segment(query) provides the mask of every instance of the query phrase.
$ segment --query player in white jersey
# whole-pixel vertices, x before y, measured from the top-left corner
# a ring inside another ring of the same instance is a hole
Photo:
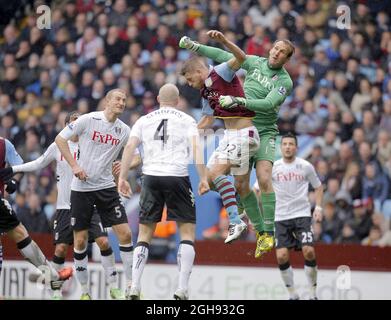
[[[56,161],[57,193],[57,200],[55,217],[54,222],[54,238],[55,250],[52,262],[55,269],[59,270],[63,268],[68,247],[73,244],[73,232],[70,224],[71,220],[70,211],[71,206],[70,199],[71,192],[70,187],[73,175],[72,171],[60,152],[56,144],[52,143],[44,154],[35,160],[24,164],[11,166],[13,173],[24,172],[32,172],[44,168],[54,161]],[[114,299],[124,299],[124,295],[117,286],[117,275],[114,255],[109,243],[106,230],[103,227],[99,216],[96,212],[93,216],[88,236],[89,242],[96,242],[101,252],[103,269],[105,269],[106,281],[110,288],[110,296]],[[78,137],[74,135],[68,142],[70,150],[76,161],[79,156]],[[77,112],[71,112],[66,116],[65,125],[74,121],[80,116]],[[57,299],[61,298],[61,290],[54,290],[52,298]]]
[[[133,268],[133,281],[130,293],[131,299],[136,300],[140,299],[141,283],[141,277],[148,257],[149,247],[157,222],[161,221],[164,206],[167,205],[167,220],[174,220],[178,224],[181,240],[177,257],[179,272],[178,288],[173,297],[178,300],[188,299],[188,284],[195,256],[194,246],[196,217],[195,210],[195,201],[189,177],[188,166],[194,155],[196,167],[200,178],[198,190],[199,194],[203,194],[209,191],[206,169],[203,160],[203,155],[198,145],[198,132],[195,120],[188,115],[176,109],[179,98],[179,92],[177,86],[170,84],[166,84],[160,88],[158,98],[160,108],[140,118],[133,127],[121,161],[121,169],[118,186],[120,194],[131,197],[131,190],[127,179],[129,167],[134,157],[134,151],[141,143],[143,151],[143,178],[140,205],[139,233],[134,255]]]
[[[105,100],[106,104],[103,112],[92,112],[81,116],[74,122],[65,127],[58,135],[55,141],[60,151],[71,167],[74,175],[71,186],[71,222],[74,232],[74,258],[76,273],[81,284],[83,297],[89,299],[88,275],[87,268],[88,261],[87,254],[87,243],[88,233],[95,206],[100,216],[104,227],[111,227],[118,237],[121,257],[124,267],[124,271],[128,288],[131,284],[133,248],[131,238],[131,232],[124,207],[117,191],[112,171],[112,165],[129,138],[130,128],[118,118],[125,109],[126,93],[120,89],[113,89],[107,93]],[[79,136],[79,144],[80,156],[77,162],[70,152],[67,141],[74,135]]]
[[[323,187],[318,177],[312,164],[302,158],[296,157],[297,147],[297,137],[290,133],[282,136],[281,145],[282,159],[276,161],[273,167],[272,174],[273,187],[275,191],[276,195],[275,230],[276,242],[276,254],[281,276],[292,300],[296,300],[300,298],[295,289],[293,278],[293,271],[289,261],[289,249],[301,249],[304,257],[304,271],[309,284],[310,292],[310,299],[316,300],[317,272],[317,268],[312,227],[312,223],[311,206],[308,197],[308,188],[310,182],[315,191],[316,206],[313,212],[313,218],[317,221],[321,221],[322,215]]]

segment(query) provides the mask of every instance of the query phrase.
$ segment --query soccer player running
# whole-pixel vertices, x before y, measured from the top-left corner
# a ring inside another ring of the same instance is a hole
[[[22,175],[20,174],[13,178],[12,170],[4,167],[7,165],[21,165],[23,161],[15,149],[12,143],[6,139],[0,137],[0,224],[0,236],[4,233],[15,242],[23,257],[43,272],[47,272],[46,274],[53,290],[60,289],[64,281],[68,279],[72,276],[72,268],[68,267],[56,270],[46,258],[39,247],[30,237],[25,227],[19,221],[14,211],[8,201],[3,198],[4,192],[13,193],[16,191],[18,183]],[[0,241],[0,274],[1,276],[2,254],[2,247]]]
[[[54,238],[55,250],[52,262],[55,269],[59,270],[63,268],[68,247],[73,244],[73,232],[70,224],[71,220],[70,209],[71,205],[70,200],[70,196],[71,192],[70,187],[73,175],[72,170],[61,154],[56,144],[53,142],[48,148],[46,152],[36,160],[7,168],[13,174],[20,172],[31,172],[42,169],[49,165],[51,162],[56,161],[57,184],[58,192],[56,210],[54,222]],[[110,289],[110,295],[112,299],[125,299],[124,295],[117,286],[117,275],[114,255],[109,243],[106,230],[103,227],[99,215],[94,212],[92,219],[88,237],[90,243],[95,240],[101,252],[102,265],[105,271],[106,281]],[[73,136],[68,142],[71,153],[76,161],[79,156],[78,136]],[[65,122],[65,126],[75,121],[80,115],[76,112],[71,112],[66,117]],[[53,295],[53,299],[61,299],[61,290],[54,290]]]
[[[227,109],[242,106],[257,113],[253,122],[258,131],[260,138],[260,147],[253,159],[255,163],[256,173],[261,193],[261,201],[263,217],[263,226],[264,232],[257,232],[257,251],[254,257],[260,257],[274,247],[274,219],[276,198],[273,189],[271,176],[275,153],[275,142],[278,131],[277,123],[279,107],[291,92],[293,84],[288,72],[283,67],[294,53],[294,45],[288,40],[277,40],[269,52],[269,58],[247,55],[241,67],[247,71],[244,84],[245,98],[232,95],[221,96],[219,100],[222,107]],[[180,41],[180,46],[221,63],[232,59],[232,54],[220,49],[200,44],[184,36]],[[249,182],[236,180],[236,187],[239,194],[245,193],[240,189],[245,188],[247,193]],[[251,221],[251,213],[246,211]]]
[[[189,299],[188,288],[189,280],[195,256],[194,248],[196,215],[194,196],[189,178],[188,165],[192,160],[192,153],[200,179],[198,190],[200,195],[209,191],[206,169],[203,160],[203,153],[199,147],[198,138],[199,134],[195,120],[183,112],[176,109],[179,99],[179,90],[174,84],[166,84],[160,88],[158,98],[160,108],[142,117],[134,124],[129,139],[122,156],[118,190],[125,197],[131,197],[131,189],[127,180],[129,167],[134,157],[134,150],[141,145],[143,152],[143,178],[140,202],[139,234],[134,254],[133,269],[133,281],[130,295],[132,300],[140,300],[141,279],[144,268],[148,258],[149,247],[157,222],[161,221],[163,209],[167,205],[167,220],[172,220],[177,222],[181,239],[177,256],[179,271],[178,287],[174,294],[174,298],[178,300],[185,300]]]
[[[293,275],[293,271],[289,261],[289,248],[301,249],[304,257],[304,270],[310,289],[310,299],[316,300],[317,274],[317,267],[314,246],[314,241],[312,227],[311,207],[308,197],[309,182],[315,190],[315,198],[316,204],[313,214],[314,221],[321,221],[322,215],[323,188],[313,166],[307,161],[296,156],[298,144],[297,146],[297,137],[291,134],[287,134],[282,137],[281,145],[282,159],[277,160],[274,165],[272,173],[273,185],[276,195],[276,208],[275,221],[276,243],[276,254],[281,276],[292,300],[300,299],[294,287]]]
[[[239,218],[234,186],[225,175],[231,172],[237,179],[249,182],[249,176],[251,172],[250,159],[259,147],[259,137],[257,131],[252,122],[255,113],[239,105],[229,109],[222,108],[219,99],[222,95],[238,95],[244,97],[244,92],[239,80],[235,73],[246,57],[245,53],[233,43],[227,40],[221,32],[215,31],[210,31],[209,36],[225,44],[233,53],[235,58],[214,67],[206,65],[200,57],[192,57],[183,64],[181,72],[190,86],[200,90],[203,107],[203,116],[198,124],[198,129],[205,129],[212,125],[215,118],[220,118],[224,121],[225,127],[224,136],[208,162],[208,176],[210,184],[220,195],[229,217],[229,231],[225,243],[229,243],[238,238],[247,227],[245,223]],[[262,220],[257,198],[248,185],[246,190],[242,187],[239,194],[245,199],[244,205],[256,230],[262,231]]]
[[[57,136],[55,141],[61,153],[70,166],[74,175],[71,186],[71,223],[74,233],[74,259],[76,272],[82,287],[82,298],[87,300],[91,298],[89,294],[87,264],[88,264],[87,249],[88,231],[90,227],[95,208],[100,216],[103,227],[112,227],[119,241],[120,252],[127,284],[127,292],[130,288],[132,271],[133,249],[131,238],[131,232],[124,207],[117,191],[112,171],[112,164],[119,154],[128,139],[130,131],[129,127],[118,118],[125,109],[126,93],[120,89],[113,89],[106,94],[104,111],[85,114],[72,123],[68,124]],[[76,162],[67,142],[76,134],[79,138],[80,159]]]

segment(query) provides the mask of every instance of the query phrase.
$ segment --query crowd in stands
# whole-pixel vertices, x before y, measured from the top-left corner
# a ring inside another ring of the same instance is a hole
[[[124,88],[128,94],[126,110],[120,118],[131,126],[141,116],[157,108],[156,96],[160,86],[167,82],[175,83],[181,91],[180,109],[199,119],[201,105],[198,91],[190,88],[179,74],[180,66],[191,54],[178,48],[178,40],[185,34],[203,44],[219,46],[207,37],[206,31],[214,28],[223,32],[249,54],[266,56],[274,41],[285,38],[292,40],[297,50],[286,67],[294,82],[294,91],[281,107],[278,124],[281,134],[292,132],[304,138],[311,150],[307,158],[315,167],[325,187],[324,222],[313,225],[317,240],[327,243],[361,243],[367,245],[391,245],[390,225],[391,211],[390,189],[391,163],[391,10],[388,1],[280,0],[175,0],[72,0],[34,1],[22,0],[22,5],[13,12],[6,24],[0,26],[0,135],[14,143],[25,162],[33,160],[43,153],[63,126],[65,113],[77,109],[81,114],[103,109],[105,93],[116,87]],[[21,183],[19,193],[11,199],[20,219],[31,232],[49,232],[50,220],[55,209],[56,194],[54,166],[35,174],[26,174]],[[47,4],[51,9],[51,29],[37,28],[37,6]],[[344,30],[338,23],[337,7],[345,4],[349,9]]]

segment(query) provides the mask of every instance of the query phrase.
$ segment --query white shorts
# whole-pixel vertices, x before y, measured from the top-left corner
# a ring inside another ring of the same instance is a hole
[[[233,166],[247,169],[248,171],[250,158],[255,154],[260,145],[260,140],[257,129],[253,126],[237,130],[225,130],[224,135],[217,148],[213,153],[210,158],[207,165],[209,169],[215,163],[229,163]]]

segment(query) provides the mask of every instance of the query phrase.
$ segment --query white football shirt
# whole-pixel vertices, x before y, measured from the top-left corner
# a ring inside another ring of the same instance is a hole
[[[76,177],[73,178],[71,188],[72,190],[81,192],[94,191],[108,188],[115,187],[114,178],[112,174],[112,164],[117,158],[120,152],[128,140],[130,129],[125,123],[118,119],[114,122],[109,122],[105,117],[103,112],[91,112],[80,117],[75,121],[68,125],[58,134],[68,141],[74,135],[79,136],[79,145],[80,155],[78,163],[88,176],[86,181],[82,181]]]
[[[56,209],[70,209],[70,196],[71,190],[70,186],[73,178],[73,173],[71,168],[60,152],[56,144],[52,143],[46,151],[45,153],[35,160],[21,165],[12,166],[13,172],[30,172],[45,168],[47,166],[53,161],[56,161],[57,196],[57,202]],[[68,141],[69,148],[75,160],[77,160],[78,154],[78,143]]]
[[[276,195],[276,200],[275,221],[279,221],[291,219],[299,217],[311,217],[311,209],[308,197],[308,189],[310,182],[313,188],[318,188],[321,184],[313,166],[308,161],[297,157],[292,163],[287,163],[282,159],[280,159],[274,163],[272,173],[273,188]]]
[[[130,136],[136,136],[141,142],[143,163],[142,172],[147,175],[162,176],[188,176],[188,164],[192,161],[191,138],[198,135],[198,131],[196,121],[190,116],[183,112],[171,107],[163,107],[144,116],[137,120],[132,129]]]

